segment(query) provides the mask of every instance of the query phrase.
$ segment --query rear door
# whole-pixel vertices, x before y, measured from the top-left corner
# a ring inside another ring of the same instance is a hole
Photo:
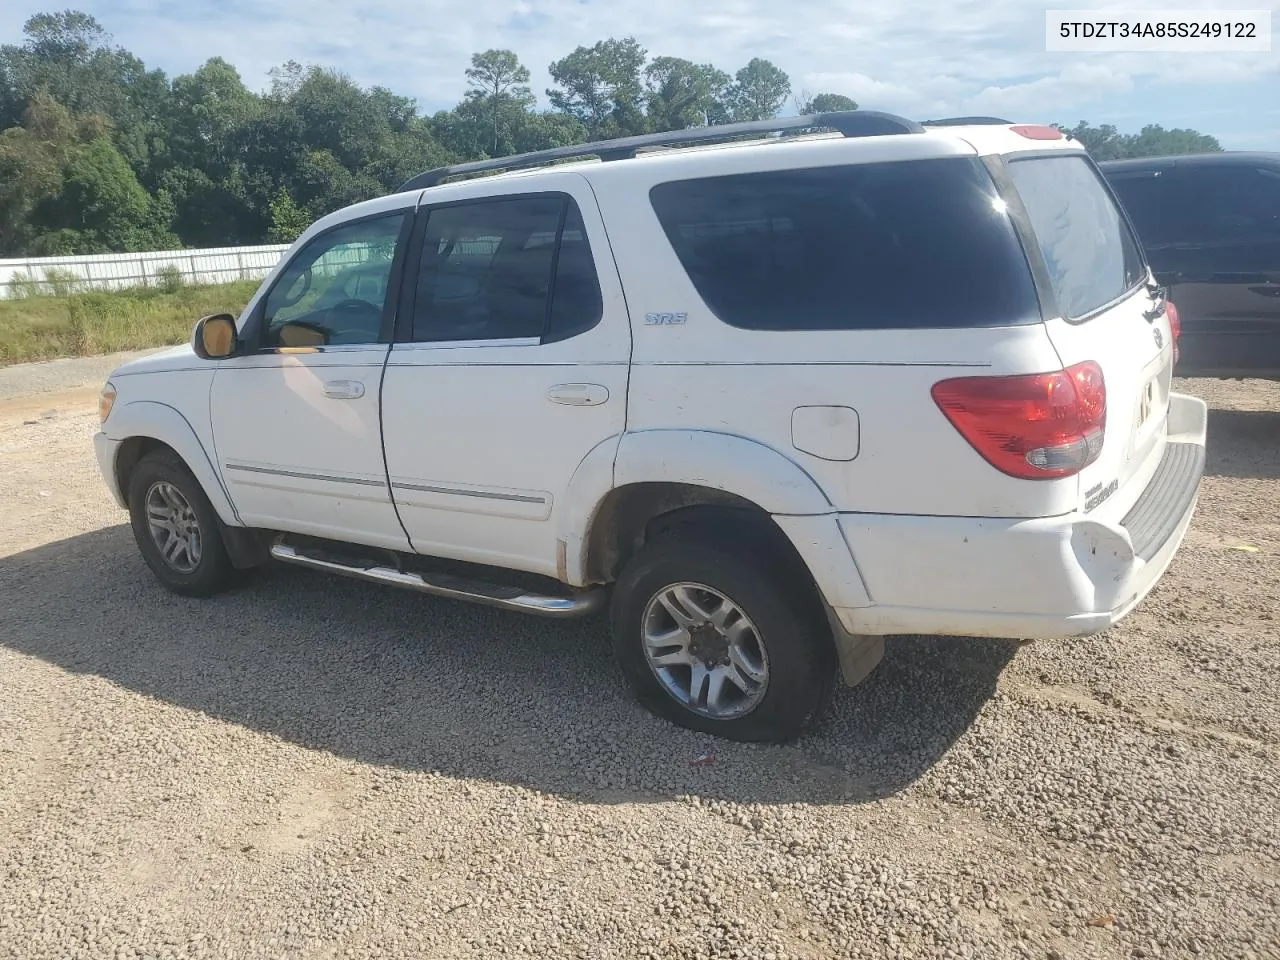
[[[625,425],[630,326],[603,223],[585,179],[556,176],[522,178],[509,189],[423,209],[407,265],[399,333],[388,361],[381,399],[386,463],[396,507],[415,551],[423,554],[554,575],[559,574],[556,522],[573,504],[567,492],[576,469],[599,446],[617,443]]]
[[[1046,327],[1064,367],[1091,361],[1102,369],[1106,392],[1106,424],[1103,448],[1098,458],[1080,474],[1080,509],[1091,509],[1114,497],[1119,507],[1136,499],[1157,465],[1162,450],[1172,372],[1172,341],[1167,315],[1152,316],[1154,298],[1146,288],[1146,267],[1138,243],[1101,175],[1083,151],[1006,157],[1009,172],[1024,207],[1045,269]]]

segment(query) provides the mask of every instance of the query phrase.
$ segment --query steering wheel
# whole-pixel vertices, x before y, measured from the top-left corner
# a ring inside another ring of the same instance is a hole
[[[354,298],[349,298],[340,301],[325,310],[337,333],[339,328],[347,331],[356,330],[367,330],[370,324],[380,325],[382,310],[368,301]]]

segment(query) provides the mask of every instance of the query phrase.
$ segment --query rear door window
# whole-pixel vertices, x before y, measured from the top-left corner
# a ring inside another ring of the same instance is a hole
[[[977,158],[947,158],[800,169],[673,181],[654,186],[650,202],[678,258],[706,305],[724,322],[740,328],[763,330],[840,330],[980,327],[1039,322],[1039,306],[1025,255],[988,171]]]
[[[1068,320],[1082,319],[1123,296],[1144,279],[1144,266],[1139,246],[1099,175],[1083,156],[1072,156],[1013,159],[1009,164],[1010,174],[1028,212],[1061,311]]]
[[[536,339],[543,343],[567,339],[593,328],[602,318],[602,294],[581,213],[573,199],[560,193],[544,195],[471,201],[432,210],[427,222],[412,314],[411,340],[422,342]]]

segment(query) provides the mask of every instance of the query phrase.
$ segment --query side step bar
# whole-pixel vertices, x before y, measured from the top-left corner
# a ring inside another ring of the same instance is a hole
[[[382,565],[357,561],[341,562],[311,556],[287,544],[277,543],[270,548],[272,558],[288,563],[364,580],[400,587],[431,595],[463,600],[500,608],[555,618],[573,618],[587,615],[602,608],[604,592],[597,589],[563,597],[531,593],[515,588],[468,580],[447,574],[423,574],[402,571]]]

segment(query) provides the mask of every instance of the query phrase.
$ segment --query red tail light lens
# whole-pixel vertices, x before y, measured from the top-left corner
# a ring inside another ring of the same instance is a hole
[[[1106,393],[1103,373],[1099,365],[1089,360],[1060,371],[1034,375],[998,377],[962,377],[939,382],[932,387],[933,400],[961,434],[990,464],[1008,475],[1026,479],[1051,479],[1073,475],[1097,459],[1102,449],[1105,431]]]
[[[1176,365],[1179,355],[1179,341],[1181,330],[1180,316],[1176,307],[1172,301],[1166,301],[1165,306],[1165,310],[1169,321],[1173,342],[1173,361]]]
[[[1053,126],[1032,124],[1011,125],[1010,130],[1028,139],[1047,140],[1056,140],[1063,139],[1063,133]]]

